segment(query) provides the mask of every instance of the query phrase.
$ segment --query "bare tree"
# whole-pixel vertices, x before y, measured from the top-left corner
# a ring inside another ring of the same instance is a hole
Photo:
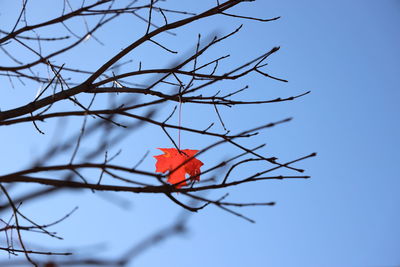
[[[195,212],[212,205],[253,223],[253,220],[238,212],[238,208],[249,206],[271,206],[273,202],[255,203],[229,201],[227,195],[208,197],[201,193],[265,180],[310,178],[292,164],[314,156],[314,153],[285,162],[261,152],[264,144],[249,148],[240,141],[251,138],[260,132],[291,120],[287,118],[272,122],[260,120],[260,124],[251,129],[229,129],[220,113],[220,107],[277,103],[294,100],[309,93],[266,100],[243,100],[238,95],[250,87],[233,88],[240,80],[250,84],[254,77],[287,82],[266,72],[267,61],[280,47],[270,48],[262,54],[234,67],[225,63],[231,55],[209,56],[209,51],[222,46],[228,39],[234,38],[243,27],[233,28],[229,34],[205,37],[195,34],[197,40],[189,52],[179,43],[179,30],[199,21],[208,20],[211,26],[215,17],[265,23],[279,19],[249,17],[234,13],[229,10],[252,0],[229,0],[223,3],[218,1],[205,10],[193,13],[169,7],[168,1],[154,0],[125,0],[60,1],[60,10],[48,9],[49,19],[32,23],[29,13],[31,6],[39,4],[33,1],[22,0],[22,5],[13,23],[0,27],[0,73],[3,87],[8,86],[23,96],[16,105],[0,112],[0,129],[25,124],[32,125],[30,135],[44,135],[43,122],[56,128],[56,142],[49,143],[46,152],[33,158],[30,166],[8,173],[4,166],[0,177],[2,224],[1,232],[5,234],[0,248],[12,257],[2,265],[23,265],[28,262],[35,266],[125,266],[146,248],[172,235],[185,230],[188,213],[179,216],[176,222],[124,252],[120,258],[113,260],[92,256],[79,255],[71,258],[71,252],[57,252],[50,248],[44,250],[29,244],[24,235],[28,232],[38,232],[53,238],[60,237],[47,229],[67,219],[76,209],[54,222],[39,224],[24,214],[24,204],[42,198],[56,198],[58,193],[68,190],[93,191],[125,192],[163,195],[184,210]],[[135,132],[140,133],[145,126],[157,127],[162,135],[167,136],[180,161],[162,174],[151,169],[141,169],[140,165],[149,158],[149,151],[134,151],[141,159],[134,164],[113,163],[121,153],[109,153],[120,146],[121,142]],[[110,52],[113,56],[99,56],[102,65],[89,69],[83,68],[81,62],[70,59],[70,55],[77,55],[85,62],[85,44],[90,41],[104,47],[104,37],[100,38],[102,29],[117,23],[127,17],[136,18],[135,34],[123,36],[128,43],[123,49]],[[210,122],[206,127],[180,125],[182,104],[212,107],[220,130],[215,130],[214,117],[197,115]],[[227,145],[237,148],[240,152],[213,164],[203,165],[200,172],[186,167],[213,149]],[[189,133],[196,138],[206,138],[208,144],[191,155],[181,148],[180,133]],[[156,54],[169,54],[170,63],[158,62],[158,67],[150,68],[145,56],[136,53],[144,45],[152,45]],[[191,175],[177,182],[167,179],[182,169]],[[242,177],[234,177],[235,169],[247,167],[252,174]],[[74,122],[64,129],[62,118],[70,118]],[[263,169],[254,169],[253,162],[265,162]],[[293,172],[293,175],[281,174],[271,174],[282,169]],[[37,90],[35,97],[30,100],[26,90]],[[15,260],[12,255],[24,254],[25,259]],[[173,138],[172,131],[179,131],[179,138]],[[170,122],[172,117],[179,117],[178,123]],[[41,255],[54,257],[51,261]],[[140,58],[138,65],[133,58]],[[3,154],[13,154],[2,150]]]

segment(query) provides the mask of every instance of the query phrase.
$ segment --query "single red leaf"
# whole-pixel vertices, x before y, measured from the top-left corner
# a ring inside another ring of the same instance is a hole
[[[192,181],[197,180],[195,181],[200,181],[200,176],[195,176],[201,174],[200,168],[204,163],[197,159],[193,156],[200,150],[193,150],[189,149],[181,150],[181,154],[177,149],[173,148],[157,148],[164,152],[164,154],[155,156],[153,157],[157,159],[156,166],[156,172],[164,173],[168,171],[176,170],[174,172],[168,175],[167,183],[176,184],[176,188],[180,188],[183,186],[187,185],[186,181],[186,174],[189,174]],[[191,158],[189,161],[182,165],[189,158]],[[176,169],[180,164],[182,166]]]

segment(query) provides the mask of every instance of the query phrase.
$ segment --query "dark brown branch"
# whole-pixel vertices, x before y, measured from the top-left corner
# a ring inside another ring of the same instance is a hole
[[[22,33],[47,26],[54,24],[56,24],[69,19],[77,16],[83,12],[84,11],[94,7],[112,1],[110,0],[102,0],[94,3],[94,4],[83,7],[67,14],[51,20],[38,24],[30,26],[26,26],[15,31],[13,31],[4,37],[0,39],[0,44],[12,39]]]

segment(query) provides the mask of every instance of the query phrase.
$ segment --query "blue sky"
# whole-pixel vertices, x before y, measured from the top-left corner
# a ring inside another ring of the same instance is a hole
[[[180,45],[191,49],[200,31],[205,37],[209,32],[228,33],[241,23],[245,23],[243,30],[231,41],[211,51],[210,56],[232,53],[229,63],[235,65],[252,58],[274,46],[281,46],[281,50],[269,60],[268,73],[290,80],[285,84],[252,75],[247,82],[253,86],[243,97],[249,99],[260,99],[289,96],[310,90],[311,94],[292,102],[220,110],[226,123],[231,129],[245,129],[262,123],[294,116],[293,122],[272,129],[255,138],[252,144],[267,143],[264,153],[276,156],[285,161],[316,151],[319,156],[296,165],[307,170],[312,179],[271,181],[224,190],[211,196],[220,196],[229,191],[232,200],[255,201],[277,201],[277,206],[240,210],[246,215],[256,220],[257,224],[252,224],[212,207],[190,216],[189,233],[172,238],[142,254],[132,266],[307,266],[350,266],[392,267],[400,265],[400,227],[399,160],[400,134],[399,117],[400,37],[398,29],[400,22],[400,1],[392,0],[378,1],[366,0],[338,1],[294,0],[260,1],[245,3],[233,9],[232,13],[263,18],[281,16],[279,21],[264,23],[221,17],[185,28],[175,37],[167,36],[165,42],[172,47]],[[34,243],[43,242],[62,248],[77,244],[84,246],[96,244],[110,240],[104,255],[117,256],[121,249],[172,222],[181,210],[162,196],[122,195],[133,203],[128,211],[120,209],[97,195],[66,192],[50,203],[46,199],[27,205],[25,212],[42,219],[50,216],[55,219],[76,206],[80,207],[77,213],[55,229],[66,239],[62,242],[35,237]],[[51,138],[55,126],[55,122],[41,125],[48,133],[45,138],[36,133],[31,125],[21,125],[0,129],[1,146],[4,151],[2,174],[27,165],[30,159],[40,153]],[[90,40],[84,54],[59,59],[58,63],[82,61],[82,67],[94,67],[130,42],[126,30],[142,29],[145,25],[128,18],[122,22],[129,27],[107,27],[98,37],[106,43],[106,48]],[[147,127],[122,144],[121,163],[136,162],[148,148],[152,156],[158,154],[156,147],[170,146],[168,139],[156,127]],[[9,84],[2,80],[1,110],[35,96],[37,88],[11,89]],[[202,106],[184,105],[183,124],[203,123],[204,114],[216,115]],[[150,53],[148,45],[129,55],[135,61],[146,58],[145,65],[154,66],[169,59],[169,55]],[[198,11],[212,5],[215,1],[184,1],[170,1],[171,6]],[[209,164],[238,150],[216,150],[201,160]],[[208,141],[184,133],[183,146],[201,147]],[[0,1],[1,14],[0,23],[12,16],[13,4]],[[152,171],[155,163],[150,156],[141,167]],[[241,88],[246,81],[228,84]],[[72,120],[67,127],[75,127]],[[33,9],[32,13],[43,11]]]

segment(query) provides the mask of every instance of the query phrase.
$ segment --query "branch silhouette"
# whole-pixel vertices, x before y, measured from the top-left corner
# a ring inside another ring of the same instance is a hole
[[[2,213],[0,230],[5,236],[0,249],[8,253],[11,259],[0,263],[5,266],[90,266],[126,266],[147,249],[168,238],[186,231],[188,216],[211,205],[250,222],[255,221],[236,210],[251,206],[273,206],[276,202],[229,201],[229,194],[222,194],[221,190],[274,179],[309,179],[309,175],[298,175],[305,171],[292,165],[317,155],[313,153],[284,162],[262,151],[265,145],[248,146],[247,140],[251,140],[260,133],[290,122],[291,117],[271,122],[259,118],[260,126],[249,129],[230,129],[221,112],[222,107],[276,104],[297,100],[309,94],[309,91],[268,99],[245,99],[239,95],[251,89],[249,85],[242,86],[242,82],[251,84],[256,79],[268,79],[275,82],[288,82],[274,75],[266,68],[270,58],[279,51],[279,47],[272,47],[255,57],[234,65],[228,62],[231,55],[222,53],[216,57],[207,56],[212,51],[230,43],[227,41],[237,37],[244,27],[235,25],[232,21],[243,23],[269,23],[280,18],[258,18],[239,14],[230,10],[255,0],[229,0],[217,3],[197,13],[187,10],[178,10],[168,7],[168,1],[153,0],[137,1],[92,0],[79,3],[63,0],[61,14],[52,10],[46,10],[52,18],[31,24],[29,10],[33,1],[23,0],[18,14],[8,26],[0,26],[0,55],[6,59],[0,62],[0,79],[8,82],[10,88],[31,90],[40,84],[35,96],[30,100],[23,99],[10,108],[0,111],[0,130],[33,124],[31,135],[43,134],[47,141],[47,131],[42,129],[44,121],[56,127],[56,142],[50,142],[44,153],[35,155],[28,166],[10,172],[5,166],[0,177],[0,209]],[[68,217],[75,216],[75,208],[56,221],[40,224],[25,215],[26,204],[41,199],[53,199],[63,191],[96,191],[111,192],[116,203],[120,192],[129,192],[133,194],[160,194],[183,210],[175,222],[128,249],[118,259],[105,259],[98,255],[85,255],[76,250],[61,251],[31,244],[24,234],[34,231],[52,238],[63,239],[48,229],[54,226],[68,221]],[[155,173],[152,168],[140,167],[148,161],[149,151],[134,151],[140,159],[135,164],[119,161],[121,143],[134,133],[142,134],[144,140],[146,127],[157,129],[181,155],[180,132],[209,140],[196,155],[187,158],[166,173]],[[85,60],[84,45],[93,42],[103,47],[108,45],[101,32],[129,15],[142,23],[141,33],[134,38],[130,36],[122,49],[113,51],[110,57],[99,55],[97,66],[91,69],[69,59],[70,55]],[[232,31],[224,35],[214,34],[209,38],[196,33],[197,39],[189,53],[179,40],[179,30],[202,21],[212,24],[216,17],[226,20]],[[169,183],[168,177],[186,168],[194,158],[211,154],[210,150],[223,149],[230,147],[237,152],[224,159],[202,167],[201,173],[194,174],[174,184]],[[195,123],[185,127],[181,123],[182,104],[211,107],[212,115],[198,116],[208,120],[208,127]],[[172,59],[167,67],[164,62],[157,62],[158,66],[145,68],[146,58],[134,67],[132,55],[148,44],[156,53],[168,54]],[[75,123],[67,128],[62,122],[68,117]],[[179,142],[172,137],[171,131],[179,131]],[[167,122],[174,116],[179,116],[179,123]],[[250,164],[256,162],[263,162],[261,169]],[[237,171],[247,167],[247,175]],[[207,197],[211,191],[221,195]],[[96,136],[101,136],[100,140],[93,145]],[[24,259],[13,257],[23,253]],[[271,173],[278,170],[285,171],[279,174]]]

